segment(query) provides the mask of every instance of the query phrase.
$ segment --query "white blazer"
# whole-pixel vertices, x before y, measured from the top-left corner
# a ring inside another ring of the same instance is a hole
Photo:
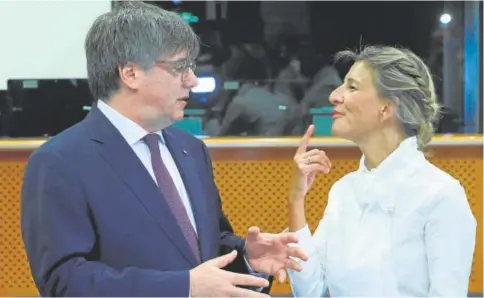
[[[416,137],[409,137],[394,152],[375,169],[370,171],[365,168],[363,155],[358,170],[348,174],[334,184],[329,193],[328,204],[313,236],[307,226],[296,232],[299,238],[298,246],[304,249],[310,259],[306,262],[297,260],[303,267],[302,272],[288,271],[294,296],[323,297],[328,289],[332,297],[378,296],[382,297],[409,296],[421,297],[430,296],[467,296],[476,235],[476,221],[472,213],[463,188],[457,180],[428,162],[418,149]]]

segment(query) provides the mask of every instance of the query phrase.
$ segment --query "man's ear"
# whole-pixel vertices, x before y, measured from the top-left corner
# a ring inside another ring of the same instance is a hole
[[[137,65],[133,63],[129,63],[125,65],[118,67],[118,69],[120,80],[124,85],[130,89],[135,90],[139,89],[140,83],[141,85],[141,80],[144,75],[144,73],[142,69]]]

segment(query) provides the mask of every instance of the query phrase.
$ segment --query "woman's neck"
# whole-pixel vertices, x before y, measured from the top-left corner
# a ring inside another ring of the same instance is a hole
[[[365,157],[365,164],[366,168],[370,170],[379,166],[392,152],[398,148],[398,146],[408,137],[403,133],[397,133],[394,131],[390,133],[382,133],[373,135],[365,140],[365,141],[358,144],[359,147]]]

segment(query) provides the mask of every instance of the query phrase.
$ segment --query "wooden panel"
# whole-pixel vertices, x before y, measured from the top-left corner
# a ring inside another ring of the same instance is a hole
[[[37,295],[37,291],[34,285],[31,275],[24,248],[20,230],[20,189],[27,156],[25,153],[2,152],[0,155],[0,238],[0,296],[28,296]],[[11,158],[10,160],[5,158]]]
[[[291,161],[295,148],[253,148],[214,148],[210,150],[213,158],[216,181],[221,193],[225,210],[238,234],[245,235],[250,225],[259,225],[263,231],[279,232],[287,226],[287,213],[286,204],[288,192],[288,183]],[[11,151],[0,151],[0,296],[32,296],[39,295],[32,280],[21,237],[19,215],[20,190],[23,173],[29,151]],[[470,284],[470,292],[483,292],[482,255],[482,219],[483,175],[482,146],[440,146],[432,148],[430,160],[439,167],[461,181],[466,190],[472,210],[478,221],[477,241]],[[356,169],[360,154],[356,147],[331,147],[326,150],[333,163],[334,168],[330,175],[318,177],[307,198],[307,210],[310,227],[314,229],[325,207],[330,186],[345,174]],[[285,283],[280,285],[276,284],[273,289],[272,294],[290,294],[289,284]]]

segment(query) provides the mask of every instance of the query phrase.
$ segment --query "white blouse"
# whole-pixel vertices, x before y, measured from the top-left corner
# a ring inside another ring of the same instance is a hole
[[[476,233],[476,221],[472,213],[463,188],[457,180],[428,162],[417,148],[416,138],[412,137],[405,140],[380,166],[370,171],[365,168],[363,155],[358,170],[348,174],[334,184],[329,193],[328,204],[313,236],[307,226],[296,232],[299,238],[298,244],[308,255],[309,261],[296,260],[303,266],[302,272],[288,271],[293,294],[299,297],[323,297],[328,289],[332,297],[378,296],[383,297],[394,296],[446,296],[467,297]]]

